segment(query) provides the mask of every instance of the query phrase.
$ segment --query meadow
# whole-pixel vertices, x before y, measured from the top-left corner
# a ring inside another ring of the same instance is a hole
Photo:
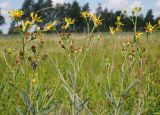
[[[160,45],[159,33],[160,25],[160,20],[155,24],[147,23],[144,31],[142,32],[138,31],[137,24],[137,17],[142,8],[136,7],[132,9],[132,16],[130,19],[133,24],[133,32],[127,33],[123,32],[123,28],[124,24],[121,20],[121,16],[117,16],[114,26],[109,26],[107,32],[101,33],[96,32],[99,26],[103,25],[101,17],[86,11],[82,12],[81,16],[86,22],[86,28],[84,33],[71,33],[72,29],[76,20],[71,18],[64,17],[64,23],[60,25],[57,20],[47,24],[43,27],[37,26],[33,32],[32,29],[37,23],[42,23],[43,19],[34,12],[30,13],[30,18],[24,21],[19,19],[24,15],[24,12],[20,10],[13,10],[9,11],[11,19],[15,21],[17,25],[14,30],[19,32],[17,35],[0,36],[0,77],[0,114],[5,115],[77,115],[156,115],[160,114],[160,55],[159,51]],[[49,31],[53,31],[57,34],[45,34]]]
[[[143,53],[142,71],[138,66],[136,61],[132,66],[133,67],[128,68],[129,65],[124,65],[124,58],[121,54],[121,51],[120,47],[123,47],[124,43],[128,43],[132,38],[131,33],[126,33],[120,34],[118,38],[120,46],[116,45],[115,55],[113,56],[114,38],[110,35],[102,32],[102,39],[96,43],[94,43],[86,57],[84,64],[77,79],[77,95],[83,99],[88,99],[87,104],[89,111],[84,107],[83,111],[80,112],[80,114],[93,114],[97,115],[102,114],[102,115],[113,114],[114,109],[113,109],[109,98],[107,95],[108,91],[111,90],[115,102],[119,99],[121,90],[122,80],[121,80],[124,69],[126,68],[130,69],[124,76],[124,89],[128,87],[128,85],[138,79],[138,81],[125,95],[121,97],[121,105],[120,114],[138,114],[138,112],[142,112],[139,114],[159,114],[160,108],[160,84],[159,86],[160,78],[160,56],[159,52],[160,44],[160,39],[155,37],[157,35],[153,35],[149,40],[143,39],[142,38],[140,42],[141,46],[146,48],[144,55]],[[64,75],[67,82],[69,82],[67,71],[69,67],[66,54],[60,47],[61,47],[58,43],[58,39],[61,39],[56,35],[43,35],[45,39],[45,43],[43,48],[41,50],[41,57],[46,56],[46,59],[41,62],[36,70],[38,74],[38,80],[36,84],[40,85],[42,92],[47,90],[53,98],[52,103],[53,103],[52,107],[53,111],[49,114],[71,114],[70,107],[70,101],[68,101],[69,96],[64,88],[63,83],[60,79],[58,74],[56,68],[52,62],[52,59],[56,59],[59,63],[59,67]],[[0,45],[1,49],[0,62],[0,74],[1,78],[0,83],[0,88],[1,92],[0,99],[0,114],[16,114],[15,108],[18,106],[22,106],[24,104],[20,100],[18,95],[15,90],[17,89],[13,82],[12,78],[11,73],[5,62],[4,57],[4,49],[12,48],[16,51],[21,48],[21,44],[18,36],[10,36],[2,37],[1,35]],[[70,37],[75,41],[77,45],[83,45],[86,40],[85,34],[74,34]],[[18,78],[15,82],[25,89],[25,82],[21,72],[17,77]],[[27,79],[32,72],[32,70],[29,65],[25,65],[27,69],[27,74],[25,79]],[[109,76],[106,72],[106,62],[109,66],[113,66]],[[110,84],[112,88],[108,90],[108,76],[109,78]],[[15,62],[11,62],[12,66],[14,66]],[[109,59],[114,61],[113,63],[109,61]],[[14,52],[11,56],[15,57]],[[44,103],[40,102],[39,106]],[[104,59],[108,59],[107,63]],[[128,60],[133,60],[131,59],[125,59]]]

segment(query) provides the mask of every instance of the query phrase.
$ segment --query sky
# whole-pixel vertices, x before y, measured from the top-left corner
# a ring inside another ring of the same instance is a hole
[[[117,10],[128,10],[129,13],[132,8],[132,7],[137,6],[141,6],[142,8],[142,13],[145,15],[148,10],[149,9],[153,9],[153,13],[155,17],[156,17],[160,16],[160,0],[52,0],[54,4],[61,3],[67,2],[66,3],[70,2],[70,3],[74,1],[78,1],[82,7],[85,3],[89,2],[88,3],[90,4],[90,8],[93,13],[94,13],[96,8],[97,8],[99,2],[101,4],[103,8],[107,7],[110,10],[116,11]],[[21,8],[22,4],[25,1],[23,0],[0,0],[0,6],[2,15],[5,17],[6,22],[7,23],[2,26],[0,26],[0,30],[1,30],[5,33],[7,33],[10,25],[11,21],[9,17],[8,12],[11,9],[17,9]]]

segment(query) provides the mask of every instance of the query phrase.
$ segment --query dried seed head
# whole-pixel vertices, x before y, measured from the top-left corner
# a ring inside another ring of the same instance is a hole
[[[31,66],[34,71],[35,71],[38,65],[36,62],[32,61]]]
[[[93,35],[89,35],[89,39],[91,40],[95,37]]]
[[[46,60],[48,58],[48,54],[47,56],[46,54],[42,56],[42,60]]]
[[[62,40],[60,40],[57,42],[61,45],[65,45],[64,44]]]
[[[42,40],[40,40],[39,45],[41,48],[43,47],[44,43],[44,41]]]
[[[24,53],[21,51],[20,50],[19,54],[22,59],[24,57]]]
[[[28,61],[32,62],[32,57],[30,55],[28,58]]]
[[[73,46],[73,40],[71,40],[69,44],[71,46]]]
[[[131,54],[130,53],[128,57],[131,61],[133,59],[133,55]]]
[[[36,78],[33,78],[31,81],[32,84],[35,84],[36,82]]]
[[[98,40],[102,39],[102,35],[100,34],[98,34],[97,38],[98,36]]]
[[[73,52],[74,53],[78,53],[78,49],[74,49]]]
[[[78,48],[78,52],[81,53],[83,50],[82,46],[81,48]]]
[[[20,65],[21,63],[21,59],[18,57],[16,60],[16,65]]]
[[[36,47],[37,46],[33,45],[31,47],[32,52],[35,53],[36,53]]]

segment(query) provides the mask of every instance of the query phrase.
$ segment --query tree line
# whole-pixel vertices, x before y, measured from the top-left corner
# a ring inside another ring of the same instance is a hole
[[[0,26],[4,24],[5,24],[5,20],[1,13],[1,8],[0,11]],[[2,34],[2,30],[0,30],[0,34]]]
[[[38,23],[35,25],[42,27],[44,27],[46,24],[51,22],[56,19],[59,20],[61,26],[63,23],[64,16],[65,17],[70,17],[75,19],[76,20],[74,25],[71,30],[75,32],[82,32],[86,30],[85,22],[82,18],[80,14],[84,11],[90,11],[89,3],[87,3],[83,6],[80,6],[78,2],[76,1],[71,2],[73,3],[68,3],[52,5],[54,4],[52,0],[39,0],[35,1],[31,0],[25,0],[22,6],[21,10],[25,13],[21,20],[27,20],[31,12],[35,12],[43,18],[43,23]],[[117,16],[121,16],[121,21],[124,23],[123,30],[124,31],[128,32],[133,30],[133,25],[129,18],[131,16],[126,15],[121,11],[115,11],[117,12],[110,11],[106,8],[103,9],[100,3],[97,7],[96,10],[96,14],[102,17],[100,18],[103,19],[103,24],[96,30],[103,32],[108,30],[109,26],[114,26],[115,24],[116,18]],[[145,28],[146,23],[150,21],[152,24],[156,24],[159,18],[154,18],[153,12],[151,8],[144,17],[143,13],[139,15],[138,18],[137,28],[141,31],[144,31],[144,26]],[[9,31],[9,34],[14,33],[16,33],[15,29],[15,25],[16,25],[15,21],[12,21],[11,24]],[[5,20],[4,19],[0,14],[0,26],[1,24],[1,20]],[[59,25],[59,29],[60,31],[60,27]]]

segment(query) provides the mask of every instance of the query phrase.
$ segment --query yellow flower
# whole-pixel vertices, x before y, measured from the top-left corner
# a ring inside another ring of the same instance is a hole
[[[31,14],[32,21],[35,22],[43,22],[43,18],[42,20],[40,15],[39,18],[37,13],[36,15],[33,11]]]
[[[36,78],[34,78],[31,80],[31,81],[33,85],[36,81]]]
[[[146,26],[145,29],[147,33],[152,33],[157,29],[157,25],[152,25],[149,21],[147,24],[146,22]]]
[[[49,31],[47,30],[55,29],[55,25],[57,24],[57,20],[53,21],[53,23],[49,23],[45,26],[44,31]]]
[[[76,19],[68,18],[65,17],[65,20],[66,24],[64,26],[63,24],[61,28],[66,30],[71,24],[74,24],[75,20]]]
[[[113,27],[109,27],[110,33],[113,35],[115,35],[116,31]]]
[[[15,51],[14,49],[10,48],[9,48],[5,51],[8,51],[6,52],[10,54]]]
[[[160,18],[158,21],[158,26],[160,29]]]
[[[23,19],[21,23],[22,26],[21,30],[24,31],[29,30],[27,29],[31,29],[30,28],[33,23],[29,21],[24,22]]]
[[[11,10],[7,13],[9,13],[11,18],[15,20],[16,20],[22,17],[24,13],[23,11],[19,10]]]
[[[81,11],[81,15],[83,18],[92,17],[91,13],[87,11],[83,11],[82,13]]]
[[[98,40],[102,39],[102,35],[100,34],[98,34],[97,38],[98,36]]]
[[[121,18],[121,16],[117,16],[117,22],[120,22]]]
[[[65,17],[65,22],[68,24],[74,24],[75,20],[76,19],[68,18]]]
[[[115,22],[118,28],[119,27],[124,25],[121,21],[121,16],[118,16],[117,19],[117,21]]]
[[[94,27],[98,27],[98,26],[102,25],[102,20],[100,19],[100,15],[98,18],[94,13],[93,18]]]
[[[142,33],[140,32],[136,32],[135,35],[136,39],[139,39],[141,37]]]

